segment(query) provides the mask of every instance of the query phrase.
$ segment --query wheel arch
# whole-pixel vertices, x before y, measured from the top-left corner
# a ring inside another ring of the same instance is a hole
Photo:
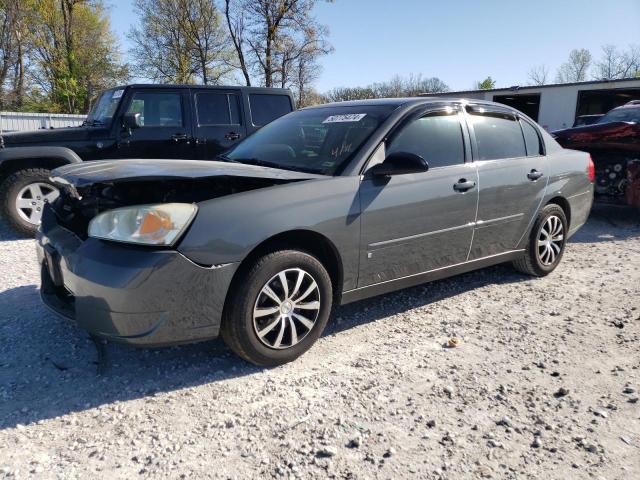
[[[12,174],[21,170],[37,168],[53,169],[68,164],[82,162],[82,159],[73,151],[65,147],[11,147],[0,150],[0,182]]]
[[[233,277],[228,291],[232,291],[233,286],[241,280],[244,274],[258,258],[272,252],[285,249],[297,250],[311,254],[319,260],[327,270],[331,279],[334,296],[334,305],[339,304],[342,291],[343,279],[343,265],[341,256],[333,242],[323,234],[311,230],[297,229],[279,233],[266,239],[254,247],[245,257],[240,264]],[[226,310],[228,298],[224,301]]]
[[[555,196],[548,201],[545,206],[551,204],[555,204],[559,206],[563,211],[567,220],[567,229],[570,229],[571,221],[571,208],[570,204],[567,199],[561,196]]]

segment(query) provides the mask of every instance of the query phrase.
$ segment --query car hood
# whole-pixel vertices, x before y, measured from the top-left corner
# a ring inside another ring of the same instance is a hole
[[[89,129],[84,127],[69,127],[67,128],[43,129],[30,131],[6,133],[2,134],[2,140],[5,147],[36,144],[44,144],[86,140],[89,136]]]
[[[120,183],[128,181],[146,181],[180,179],[200,179],[220,177],[234,177],[278,180],[283,182],[304,180],[316,178],[324,178],[324,176],[274,168],[218,161],[191,160],[141,159],[97,161],[62,166],[52,171],[51,178],[56,182],[77,187],[84,187],[98,183]]]

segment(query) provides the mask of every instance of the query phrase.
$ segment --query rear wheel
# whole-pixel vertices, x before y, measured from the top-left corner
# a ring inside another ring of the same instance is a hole
[[[0,187],[0,209],[3,215],[16,231],[26,236],[34,236],[42,217],[42,212],[45,204],[54,201],[59,195],[59,191],[49,180],[50,171],[45,169],[26,169],[15,172],[6,179]]]
[[[226,344],[243,359],[260,366],[274,366],[292,361],[307,351],[316,341],[326,326],[332,306],[332,287],[330,278],[325,268],[315,257],[303,252],[292,250],[283,250],[266,255],[259,259],[232,287],[222,326],[221,334]]]
[[[513,262],[514,267],[521,272],[536,276],[544,276],[549,274],[557,267],[563,255],[566,243],[567,225],[566,215],[561,207],[555,204],[549,204],[539,212],[531,232],[524,256]]]

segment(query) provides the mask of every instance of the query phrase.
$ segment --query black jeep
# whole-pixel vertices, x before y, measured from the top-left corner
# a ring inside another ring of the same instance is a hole
[[[238,141],[269,122],[293,110],[294,106],[292,95],[289,90],[264,88],[156,85],[128,85],[107,90],[99,95],[83,126],[3,134],[0,141],[0,211],[15,229],[27,235],[33,235],[40,221],[43,204],[58,197],[58,191],[48,178],[50,170],[61,165],[99,159],[144,158],[213,159]]]

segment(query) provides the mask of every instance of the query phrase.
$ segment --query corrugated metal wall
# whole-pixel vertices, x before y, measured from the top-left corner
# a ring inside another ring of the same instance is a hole
[[[44,128],[60,128],[81,125],[87,115],[43,113],[13,112],[0,112],[0,133],[14,131],[23,131],[34,130]]]

